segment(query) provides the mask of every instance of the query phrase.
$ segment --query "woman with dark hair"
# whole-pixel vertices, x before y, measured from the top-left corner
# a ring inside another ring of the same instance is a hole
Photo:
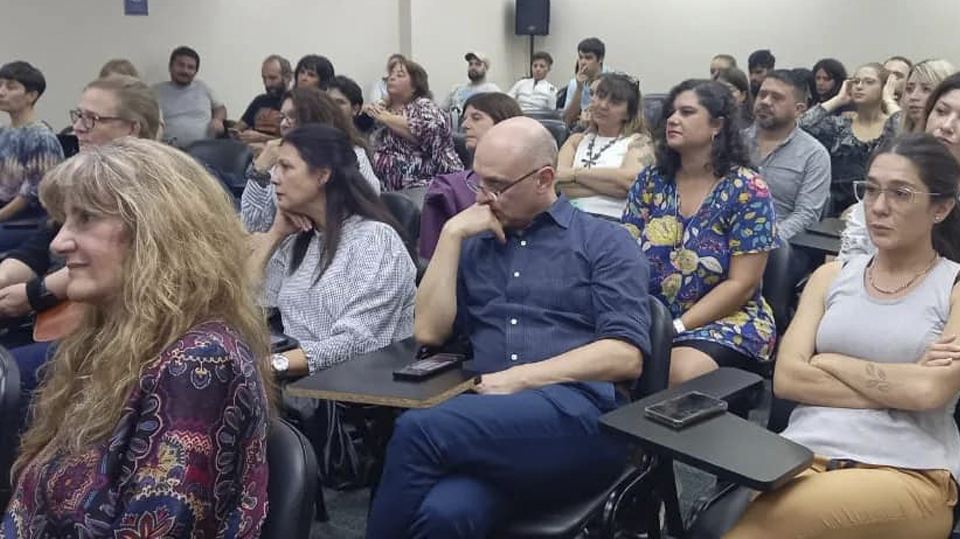
[[[836,216],[856,202],[852,189],[852,183],[863,178],[871,154],[886,141],[895,135],[900,122],[899,107],[893,98],[893,93],[896,82],[880,64],[872,63],[859,67],[853,78],[842,81],[840,91],[830,99],[810,109],[801,116],[798,124],[822,143],[831,154],[831,201],[828,216]],[[849,105],[853,107],[851,111],[835,116],[836,110]]]
[[[741,123],[741,127],[749,127],[753,122],[753,104],[754,98],[750,88],[750,82],[747,75],[741,70],[735,67],[718,70],[715,80],[724,84],[729,88],[732,93],[739,108],[739,118]]]
[[[354,80],[342,75],[338,75],[331,80],[326,91],[331,98],[343,111],[346,116],[352,120],[359,133],[366,135],[371,131],[374,125],[372,118],[361,113],[364,102],[361,88]]]
[[[380,181],[376,176],[369,161],[367,144],[354,127],[351,121],[327,94],[313,87],[305,86],[295,88],[289,92],[283,102],[281,110],[282,117],[280,127],[282,135],[288,133],[297,127],[310,124],[324,124],[332,126],[344,132],[353,145],[356,161],[362,176],[377,194],[380,190]],[[263,232],[270,228],[276,212],[276,204],[273,186],[270,182],[271,172],[278,161],[281,139],[275,139],[268,142],[262,151],[247,169],[247,183],[241,199],[241,213],[243,222],[251,232]]]
[[[326,90],[327,86],[335,75],[335,70],[333,65],[330,60],[323,56],[310,54],[301,58],[296,65],[294,72],[294,87],[307,86],[312,86],[322,90]]]
[[[419,65],[409,59],[397,58],[393,63],[387,83],[388,99],[384,102],[366,104],[363,111],[378,123],[370,137],[374,148],[374,169],[388,191],[409,191],[408,195],[419,204],[430,180],[438,175],[463,170],[463,166],[454,148],[451,129],[447,115],[432,101],[426,71]]]
[[[671,89],[662,114],[663,131],[658,133],[656,143],[657,164],[642,171],[630,191],[623,220],[650,262],[649,292],[667,305],[673,316],[676,333],[671,359],[670,384],[678,384],[721,366],[744,367],[759,361],[769,361],[775,340],[775,325],[770,307],[761,296],[759,288],[769,251],[778,246],[773,203],[766,185],[753,169],[748,168],[749,158],[741,138],[735,98],[723,83],[703,80],[688,80]]]
[[[759,495],[725,538],[742,539],[769,537],[772,529],[780,537],[904,538],[943,538],[950,535],[957,496],[956,478],[960,477],[960,435],[953,417],[960,390],[960,347],[955,342],[960,329],[960,216],[956,210],[960,165],[944,145],[928,134],[915,134],[896,139],[873,155],[865,180],[856,181],[853,189],[866,207],[870,235],[877,248],[876,255],[864,254],[823,265],[809,279],[792,322],[779,347],[773,389],[779,397],[798,402],[782,435],[810,449],[816,455],[811,466],[783,486]]]
[[[831,58],[820,59],[814,66],[812,70],[814,75],[814,99],[815,103],[823,103],[835,97],[839,92],[845,80],[847,80],[847,72],[843,64],[838,60]]]
[[[419,257],[430,260],[435,249],[443,225],[451,218],[476,202],[477,182],[472,169],[437,176],[430,184],[424,197],[421,215],[421,225],[419,245]],[[517,102],[507,94],[496,92],[476,93],[465,101],[462,126],[467,149],[472,153],[479,141],[493,125],[512,117],[521,116],[522,111]]]
[[[641,93],[638,82],[621,73],[605,73],[600,76],[589,106],[589,125],[586,132],[574,134],[568,138],[559,152],[556,178],[557,188],[570,199],[571,204],[583,211],[616,221],[620,220],[626,205],[626,196],[640,171],[654,161],[652,140],[644,121]]]
[[[926,107],[919,127],[927,133],[932,135],[946,147],[960,163],[960,74],[955,74],[945,78],[932,92],[926,100]],[[863,203],[858,203],[848,217],[841,239],[841,249],[837,259],[845,260],[858,254],[873,254],[877,247],[871,242],[866,223],[866,213]]]
[[[256,282],[265,277],[265,302],[279,309],[285,333],[299,340],[302,354],[289,354],[288,365],[274,365],[275,369],[294,375],[312,373],[410,336],[412,332],[416,270],[399,232],[399,227],[376,193],[360,175],[352,142],[341,130],[323,124],[308,124],[285,134],[280,145],[276,172],[271,180],[276,192],[277,215],[267,232],[254,234],[251,267]]]

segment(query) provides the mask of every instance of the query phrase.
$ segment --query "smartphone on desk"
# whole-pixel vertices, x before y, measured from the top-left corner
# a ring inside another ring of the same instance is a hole
[[[644,412],[646,417],[676,429],[681,429],[710,417],[724,413],[727,409],[727,402],[701,392],[694,391],[645,407]]]
[[[416,361],[398,370],[393,372],[393,377],[398,380],[419,381],[436,375],[458,366],[465,360],[465,356],[461,354],[443,353],[438,353]]]

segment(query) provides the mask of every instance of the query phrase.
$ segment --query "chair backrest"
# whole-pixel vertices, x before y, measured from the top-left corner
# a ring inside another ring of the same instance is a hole
[[[525,116],[538,120],[551,120],[562,121],[562,116],[561,111],[554,109],[534,109],[523,112]]]
[[[670,359],[673,344],[674,330],[671,315],[666,306],[651,295],[648,300],[650,315],[650,343],[651,349],[649,357],[644,358],[642,372],[634,387],[632,394],[633,399],[642,398],[667,388],[669,379]]]
[[[72,132],[69,134],[60,134],[56,135],[57,139],[60,144],[65,158],[69,158],[78,153],[79,151],[79,145],[78,138]]]
[[[539,122],[551,133],[556,141],[559,149],[569,136],[569,130],[562,120],[557,120],[534,118]]]
[[[643,113],[648,127],[652,129],[660,122],[664,104],[669,94],[655,93],[657,94],[647,94],[643,96]]]
[[[562,111],[565,107],[568,87],[565,85],[558,89],[556,94],[557,98],[556,102],[557,110]]]
[[[231,190],[239,186],[241,190],[245,184],[245,175],[247,168],[253,159],[253,153],[249,146],[242,142],[230,139],[208,139],[196,141],[186,148],[187,153],[203,163],[213,168],[226,177],[226,183],[230,184]]]
[[[0,507],[5,507],[12,493],[10,485],[10,472],[19,444],[22,416],[20,408],[21,404],[21,393],[19,368],[15,359],[7,349],[0,345]]]
[[[316,492],[319,487],[317,465],[314,451],[306,437],[286,421],[277,418],[271,422],[267,443],[267,458],[269,469],[268,494],[269,508],[261,533],[262,539],[283,539],[297,537],[309,537],[314,514]]]
[[[761,293],[773,311],[777,334],[782,336],[790,322],[790,312],[796,293],[795,273],[791,269],[791,248],[788,242],[782,242],[781,246],[769,252],[766,267],[762,278]]]
[[[419,245],[420,223],[420,210],[414,202],[409,198],[400,193],[392,192],[385,192],[380,195],[381,199],[393,216],[399,223],[406,236],[404,239],[411,253],[416,253]]]
[[[473,154],[466,146],[466,134],[461,132],[455,132],[453,135],[454,148],[458,156],[463,164],[465,169],[468,169],[472,167]]]

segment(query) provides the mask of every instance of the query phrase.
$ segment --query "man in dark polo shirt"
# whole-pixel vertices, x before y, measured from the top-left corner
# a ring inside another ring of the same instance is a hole
[[[440,345],[456,334],[468,337],[473,348],[475,368],[484,375],[474,394],[461,395],[431,409],[407,411],[399,418],[388,448],[383,476],[372,506],[367,529],[367,538],[437,537],[485,537],[517,508],[516,499],[528,504],[551,504],[601,488],[623,469],[626,443],[599,430],[598,417],[626,402],[615,390],[614,382],[636,379],[649,349],[646,260],[627,232],[616,224],[580,212],[555,194],[554,179],[557,147],[549,132],[533,119],[517,117],[495,125],[477,146],[474,163],[478,183],[477,203],[447,222],[417,295],[415,335],[422,344]]]
[[[284,97],[289,87],[293,74],[290,62],[281,56],[277,55],[271,55],[264,60],[261,71],[265,92],[254,98],[236,125],[239,139],[249,144],[265,142],[280,135],[281,108]]]

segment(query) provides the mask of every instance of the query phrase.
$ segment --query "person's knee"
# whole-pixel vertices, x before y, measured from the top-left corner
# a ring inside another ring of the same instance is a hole
[[[669,381],[670,386],[678,385],[714,370],[718,368],[717,363],[704,353],[694,350],[689,353],[683,351],[679,351],[675,348],[671,358]]]
[[[444,539],[486,537],[488,533],[486,519],[481,518],[470,499],[461,497],[450,497],[440,498],[428,496],[421,506],[414,521],[412,529],[414,537]]]

